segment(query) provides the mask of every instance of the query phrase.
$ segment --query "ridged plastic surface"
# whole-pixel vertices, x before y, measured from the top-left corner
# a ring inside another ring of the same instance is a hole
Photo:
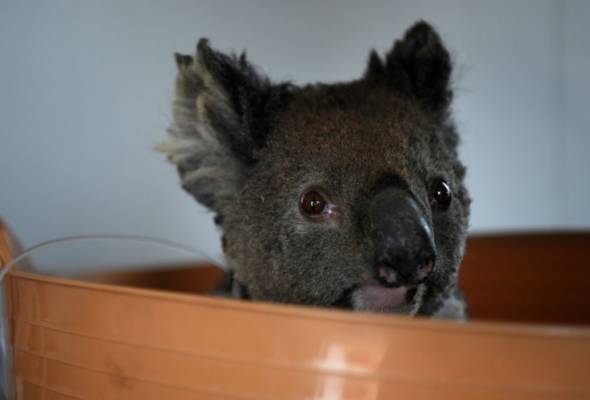
[[[106,284],[104,275],[99,284],[13,271],[8,278],[11,342],[13,352],[14,392],[17,399],[171,399],[349,399],[366,400],[389,399],[590,399],[590,330],[584,327],[532,326],[490,323],[461,323],[415,319],[239,301]],[[206,280],[220,271],[204,267],[195,274]]]

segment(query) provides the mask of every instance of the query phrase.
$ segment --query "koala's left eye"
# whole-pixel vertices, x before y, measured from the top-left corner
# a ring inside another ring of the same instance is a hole
[[[324,196],[318,191],[313,190],[307,192],[302,196],[300,204],[301,208],[307,215],[312,217],[317,216],[323,213],[327,206],[327,202]]]
[[[436,178],[432,184],[432,206],[440,210],[444,210],[448,208],[451,202],[452,198],[452,193],[450,185],[444,179],[440,178]]]

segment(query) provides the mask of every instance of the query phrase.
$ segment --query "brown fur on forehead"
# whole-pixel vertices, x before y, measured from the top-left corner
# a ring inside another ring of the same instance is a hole
[[[394,96],[385,88],[361,81],[348,84],[308,86],[296,93],[287,111],[282,114],[278,125],[280,129],[273,133],[270,142],[271,152],[284,170],[300,170],[302,175],[312,170],[320,171],[324,174],[350,172],[349,176],[362,174],[367,187],[384,175],[394,173],[405,176],[410,168],[415,173],[424,173],[424,160],[412,160],[416,157],[431,158],[432,150],[441,147],[433,119],[412,101]]]

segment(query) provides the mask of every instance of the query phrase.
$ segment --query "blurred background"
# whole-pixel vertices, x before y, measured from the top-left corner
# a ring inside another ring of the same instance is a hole
[[[62,236],[98,233],[136,234],[160,237],[200,249],[214,260],[221,260],[219,239],[210,214],[180,189],[175,171],[152,147],[164,139],[171,115],[170,108],[175,71],[173,52],[192,53],[199,37],[208,37],[215,49],[240,52],[246,48],[250,59],[275,80],[291,80],[297,84],[351,80],[362,75],[370,48],[385,52],[415,20],[424,19],[435,25],[454,56],[455,116],[462,138],[461,155],[468,168],[468,185],[473,198],[471,230],[475,232],[578,228],[590,228],[590,215],[587,210],[590,197],[590,109],[590,48],[587,23],[590,19],[590,2],[548,0],[490,1],[176,1],[0,1],[0,213],[26,247]]]

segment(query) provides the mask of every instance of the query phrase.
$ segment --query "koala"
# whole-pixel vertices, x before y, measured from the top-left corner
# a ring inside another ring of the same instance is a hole
[[[458,158],[458,137],[451,113],[452,90],[450,80],[453,63],[437,32],[427,23],[419,20],[382,56],[373,50],[369,55],[366,69],[359,79],[348,82],[299,86],[286,82],[272,82],[249,62],[245,55],[225,54],[211,48],[206,38],[198,42],[195,56],[176,54],[178,72],[169,139],[161,148],[176,167],[184,190],[214,213],[228,267],[228,289],[233,296],[255,300],[410,315],[420,315],[461,319],[466,317],[466,309],[456,282],[467,235],[470,199],[464,184],[465,168]]]

